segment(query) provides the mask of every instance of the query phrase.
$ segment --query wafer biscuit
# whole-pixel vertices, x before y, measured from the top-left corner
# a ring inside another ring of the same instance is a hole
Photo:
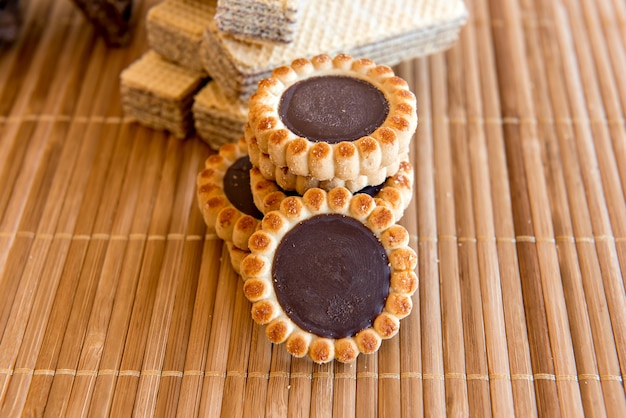
[[[130,21],[132,9],[132,0],[73,0],[73,2],[81,11],[86,18],[103,38],[109,46],[122,46],[128,43],[130,39]]]
[[[148,41],[151,48],[166,58],[183,66],[196,71],[205,71],[199,59],[198,53],[203,33],[209,22],[213,20],[213,16],[215,12],[215,0],[165,0],[149,9],[146,18],[146,24]]]
[[[467,10],[462,0],[401,0],[390,2],[367,0],[356,2],[349,0],[323,0],[303,2],[300,26],[292,43],[284,45],[261,44],[241,41],[230,35],[219,31],[215,22],[210,23],[204,33],[200,52],[201,60],[207,72],[213,76],[227,95],[247,98],[256,88],[258,82],[269,75],[274,68],[300,57],[310,57],[323,53],[334,55],[342,52],[358,57],[366,56],[380,64],[394,65],[401,61],[436,52],[451,45],[457,39],[460,28],[467,20]]]
[[[165,59],[151,49],[121,72],[121,92],[123,109],[127,115],[133,116],[141,123],[157,129],[166,129],[179,138],[185,138],[193,132],[193,118],[191,109],[193,102],[193,97],[206,81],[206,74],[188,69],[177,65]]]
[[[242,136],[247,118],[248,110],[247,102],[244,102],[225,96],[215,81],[209,81],[200,91],[195,97],[192,108],[195,126],[197,132],[201,139],[208,143],[212,149],[217,150],[221,145],[231,142],[235,142]]]
[[[253,42],[258,40],[283,43],[293,42],[299,21],[300,0],[218,0],[215,21],[219,30]]]
[[[391,210],[366,194],[351,195],[346,189],[337,188],[327,192],[313,188],[302,196],[288,197],[281,202],[280,208],[265,215],[261,229],[250,236],[249,243],[250,254],[243,259],[240,266],[244,294],[252,304],[251,315],[256,323],[264,325],[267,338],[273,343],[284,344],[288,352],[296,357],[309,356],[315,363],[325,363],[335,359],[341,362],[353,362],[360,353],[372,353],[378,350],[383,340],[398,334],[401,319],[409,315],[412,309],[411,297],[418,287],[418,280],[414,270],[417,262],[416,253],[408,246],[409,233],[397,223]]]

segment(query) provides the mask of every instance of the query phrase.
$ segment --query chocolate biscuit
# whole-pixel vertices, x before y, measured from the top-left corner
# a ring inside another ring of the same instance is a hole
[[[402,156],[406,154],[417,125],[416,99],[406,81],[397,76],[390,67],[379,65],[369,59],[356,59],[343,53],[333,57],[323,54],[310,59],[300,58],[287,65],[276,68],[270,77],[261,81],[256,92],[251,96],[247,128],[245,133],[251,153],[258,147],[258,164],[255,157],[252,162],[265,174],[260,160],[267,155],[266,161],[276,178],[276,168],[286,168],[287,174],[322,181],[354,181],[360,178],[381,176],[362,186],[378,184],[386,177],[394,174],[393,170],[381,173],[384,168],[397,167]]]
[[[393,212],[366,194],[352,195],[346,188],[336,188],[328,192],[318,189],[310,189],[302,196],[292,196],[281,201],[278,209],[265,214],[260,229],[249,237],[249,254],[241,261],[240,272],[244,281],[244,293],[252,304],[251,315],[256,323],[264,325],[267,338],[274,343],[284,343],[288,352],[297,357],[309,356],[315,363],[325,363],[336,359],[341,362],[353,362],[360,353],[367,354],[377,351],[382,341],[392,337],[399,331],[400,319],[408,316],[412,308],[411,297],[419,285],[415,271],[417,260],[416,253],[408,246],[409,234],[402,226],[396,224]]]

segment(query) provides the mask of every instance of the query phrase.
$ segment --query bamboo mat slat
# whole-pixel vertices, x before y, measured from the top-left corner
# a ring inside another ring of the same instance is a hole
[[[419,289],[413,297],[413,314],[402,320],[399,335],[384,342],[376,354],[359,356],[354,364],[318,364],[289,356],[283,346],[273,346],[251,318],[239,277],[231,269],[226,246],[206,229],[195,199],[195,177],[212,151],[195,136],[184,141],[136,124],[122,113],[118,74],[147,49],[145,14],[158,0],[135,1],[133,13],[133,41],[126,48],[108,49],[71,2],[32,0],[24,10],[23,30],[15,45],[0,45],[0,416],[164,416],[259,417],[323,416],[354,417],[487,416],[626,417],[626,291],[626,5],[622,0],[466,0],[471,17],[450,50],[399,64],[394,70],[409,82],[418,99],[419,125],[410,150],[415,169],[415,196],[402,221],[418,254]]]

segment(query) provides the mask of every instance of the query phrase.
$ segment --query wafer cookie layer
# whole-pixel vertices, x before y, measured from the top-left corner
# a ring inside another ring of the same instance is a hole
[[[213,154],[206,159],[204,169],[197,175],[196,192],[197,201],[205,222],[209,231],[214,231],[227,245],[233,268],[238,272],[241,259],[249,253],[248,242],[250,235],[258,229],[263,214],[254,206],[248,175],[249,169],[245,142],[242,137],[239,141],[221,146],[217,153]]]
[[[202,140],[206,141],[215,151],[224,144],[230,142],[236,142],[243,134],[248,112],[248,107],[247,102],[240,101],[227,96],[222,92],[216,82],[210,81],[200,91],[195,97],[192,109],[196,130]]]
[[[152,7],[148,12],[146,18],[147,35],[149,44],[152,49],[168,59],[190,69],[198,71],[205,71],[199,59],[198,53],[203,33],[209,22],[213,20],[213,16],[215,12],[215,0],[166,0]]]
[[[249,41],[254,42],[258,40],[282,43],[288,43],[293,41],[298,27],[299,20],[300,0],[218,0],[215,18],[218,29],[225,33],[231,34]]]
[[[193,102],[193,97],[206,81],[206,75],[177,65],[167,60],[152,50],[148,50],[144,55],[134,62],[121,73],[121,91],[123,108],[126,114],[136,117],[138,121],[148,126],[158,129],[166,129],[179,138],[184,138],[193,132],[193,118],[191,109]]]
[[[219,31],[216,24],[212,22],[204,33],[200,54],[205,69],[215,78],[226,93],[233,96],[247,97],[254,91],[259,80],[268,76],[272,69],[300,57],[310,57],[323,53],[334,55],[342,52],[357,56],[366,56],[381,64],[393,65],[402,60],[434,52],[448,46],[457,38],[459,29],[467,19],[467,11],[462,0],[400,0],[392,2],[382,2],[371,0],[356,2],[348,0],[325,0],[317,2],[304,2],[300,26],[292,44],[278,45],[244,42]]]

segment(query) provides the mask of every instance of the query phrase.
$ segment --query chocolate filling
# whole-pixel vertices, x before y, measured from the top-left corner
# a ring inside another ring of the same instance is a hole
[[[255,206],[250,185],[250,176],[249,172],[252,167],[249,156],[244,156],[239,159],[228,168],[223,179],[224,192],[230,203],[238,210],[259,220],[263,219],[263,214]]]
[[[282,95],[279,106],[279,115],[284,124],[297,135],[308,139],[314,142],[338,143],[342,141],[353,141],[372,133],[383,123],[389,112],[389,105],[383,93],[369,82],[357,78],[345,76],[318,76],[299,81],[288,88]]]
[[[366,194],[372,197],[374,197],[381,191],[384,186],[384,182],[377,185],[373,185],[367,186],[360,190],[354,193],[357,194]]]
[[[390,283],[390,270],[388,258],[382,245],[374,234],[358,220],[338,214],[316,215],[298,224],[283,237],[276,250],[272,270],[274,288],[279,302],[289,318],[301,328],[319,336],[336,339],[351,336],[372,325],[374,319],[381,313],[388,295]]]

